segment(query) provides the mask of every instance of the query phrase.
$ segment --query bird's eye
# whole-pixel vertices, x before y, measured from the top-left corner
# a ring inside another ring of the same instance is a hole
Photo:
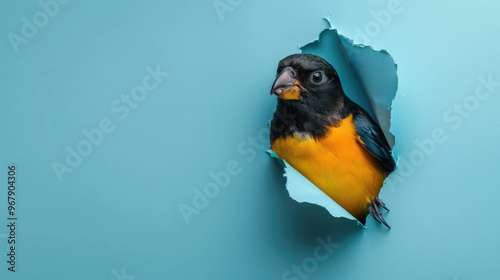
[[[321,71],[316,71],[312,73],[310,79],[312,83],[317,85],[323,83],[325,79],[325,76],[323,72]]]

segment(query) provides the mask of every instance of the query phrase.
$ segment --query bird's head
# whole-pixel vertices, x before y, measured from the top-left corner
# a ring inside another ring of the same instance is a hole
[[[335,107],[344,96],[338,75],[332,65],[322,58],[318,56],[310,54],[294,54],[280,60],[277,71],[277,77],[271,89],[271,94],[275,94],[279,99],[278,103],[285,103],[286,105],[304,107],[310,110],[320,112],[329,111]]]

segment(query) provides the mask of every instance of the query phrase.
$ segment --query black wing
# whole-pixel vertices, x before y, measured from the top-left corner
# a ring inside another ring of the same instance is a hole
[[[371,117],[361,108],[356,105],[357,109],[353,115],[353,122],[356,127],[357,133],[362,143],[361,143],[372,155],[376,157],[389,173],[395,170],[396,165],[394,160],[391,154],[391,148],[388,143],[382,131],[377,123],[373,121]]]

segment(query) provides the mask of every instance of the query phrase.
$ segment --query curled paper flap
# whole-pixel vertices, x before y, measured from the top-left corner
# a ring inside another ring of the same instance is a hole
[[[321,31],[318,39],[300,48],[301,52],[318,55],[326,60],[337,70],[344,90],[348,97],[366,110],[379,124],[391,147],[395,146],[395,137],[390,131],[390,123],[392,103],[396,95],[398,79],[397,74],[397,66],[389,53],[384,50],[375,50],[369,46],[355,44],[352,39],[338,33],[336,29],[331,27]],[[287,179],[286,184],[290,197],[298,202],[305,202],[315,204],[323,207],[334,217],[345,218],[357,221],[354,217],[285,161],[284,162],[284,175]],[[272,156],[280,160],[274,152],[269,151]],[[362,226],[359,220],[358,224]]]

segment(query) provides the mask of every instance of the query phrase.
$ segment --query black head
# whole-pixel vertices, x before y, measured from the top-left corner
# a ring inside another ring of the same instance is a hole
[[[277,70],[277,77],[271,89],[271,94],[277,95],[279,99],[278,103],[284,103],[291,106],[295,106],[304,107],[311,111],[323,114],[329,112],[338,106],[339,101],[343,99],[345,95],[342,89],[338,75],[332,65],[322,58],[318,56],[310,54],[295,54],[287,57],[280,61]]]
[[[325,60],[317,56],[309,54],[295,54],[287,57],[279,62],[277,73],[277,77],[270,92],[278,96],[278,102],[275,114],[271,124],[271,141],[279,137],[292,136],[297,133],[304,133],[316,138],[322,137],[326,133],[329,126],[336,125],[345,115],[345,106],[350,101],[344,93],[336,70]]]

